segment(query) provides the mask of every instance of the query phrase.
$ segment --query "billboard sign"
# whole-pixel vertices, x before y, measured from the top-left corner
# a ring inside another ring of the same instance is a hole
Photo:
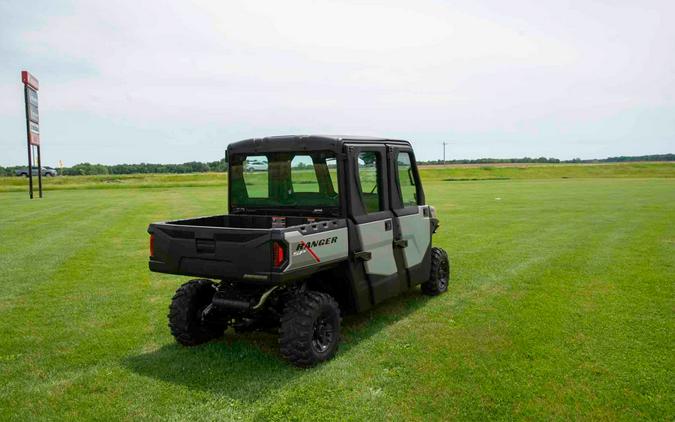
[[[26,115],[28,169],[34,168],[33,161],[33,149],[36,149],[38,171],[37,171],[39,191],[39,196],[42,197],[42,171],[40,147],[40,136],[38,100],[39,80],[34,76],[25,70],[21,72],[21,79],[24,86],[24,96]],[[29,193],[31,200],[33,197],[33,171],[28,171],[29,185]]]
[[[25,102],[29,145],[40,145],[39,116],[39,108],[38,110],[39,100],[38,95],[39,83],[38,79],[27,71],[22,71],[21,74],[25,89]]]

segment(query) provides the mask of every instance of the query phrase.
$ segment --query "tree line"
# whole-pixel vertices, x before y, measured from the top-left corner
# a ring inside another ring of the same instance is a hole
[[[211,162],[190,162],[179,164],[155,164],[151,163],[129,164],[106,165],[100,164],[82,163],[69,167],[57,169],[59,175],[77,176],[78,175],[112,175],[135,174],[158,174],[163,173],[174,174],[193,173],[216,172],[222,172],[226,171],[227,165],[224,159]],[[26,169],[26,166],[14,166],[4,168],[0,166],[0,176],[14,176],[17,169]]]
[[[445,160],[447,161],[440,160],[418,161],[419,164],[433,165],[450,164],[486,164],[509,163],[596,163],[619,162],[634,162],[657,161],[675,161],[675,154],[656,154],[654,155],[632,156],[626,156],[610,157],[602,159],[584,159],[576,158],[569,160],[562,160],[555,158],[549,158],[545,157],[533,158],[528,157],[500,159],[492,158],[470,159],[465,159]]]
[[[71,167],[65,167],[57,170],[60,175],[106,175],[170,173],[174,174],[189,173],[224,172],[228,168],[225,159],[211,162],[190,162],[179,164],[154,164],[150,163],[109,165],[85,163],[77,164]],[[595,163],[618,162],[665,161],[675,161],[675,154],[656,154],[658,155],[626,156],[610,157],[602,159],[585,159],[575,158],[571,160],[560,160],[556,158],[548,158],[544,157],[534,158],[527,157],[519,158],[497,159],[492,158],[472,159],[446,160],[445,164],[486,164],[509,163]],[[16,171],[27,166],[0,167],[0,176],[14,176]],[[429,161],[418,161],[419,164],[434,165],[443,165],[443,160],[431,160]]]

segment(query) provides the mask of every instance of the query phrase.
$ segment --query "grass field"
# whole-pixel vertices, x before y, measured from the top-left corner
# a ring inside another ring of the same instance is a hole
[[[311,370],[293,369],[280,358],[274,334],[226,335],[224,339],[194,348],[178,347],[165,326],[168,301],[183,278],[150,273],[147,269],[148,222],[225,212],[226,197],[222,175],[140,176],[138,186],[181,186],[177,187],[90,189],[110,183],[94,178],[60,182],[78,189],[47,191],[44,199],[28,201],[26,192],[0,192],[0,419],[27,420],[37,419],[350,420],[544,419],[675,420],[675,173],[673,164],[606,166],[610,168],[551,166],[530,169],[425,169],[423,176],[428,202],[436,206],[443,224],[433,241],[448,251],[453,263],[453,280],[447,294],[430,299],[415,291],[387,302],[371,312],[344,319],[344,343],[334,360]],[[450,181],[446,179],[492,179],[507,177],[511,180]],[[3,190],[25,187],[0,181]]]
[[[521,164],[469,165],[427,166],[420,169],[424,180],[433,181],[437,180],[456,181],[529,179],[608,178],[668,178],[675,177],[675,162],[647,163],[636,163],[604,164]],[[224,186],[226,175],[221,173],[194,173],[192,174],[142,174],[43,178],[44,190],[148,188]],[[27,180],[22,177],[0,177],[0,192],[14,192],[27,191]],[[34,182],[37,191],[37,177]]]

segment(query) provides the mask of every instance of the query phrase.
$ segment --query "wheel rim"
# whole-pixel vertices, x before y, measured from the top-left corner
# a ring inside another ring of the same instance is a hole
[[[329,315],[327,313],[323,313],[315,320],[313,329],[312,346],[316,352],[322,353],[328,350],[333,342],[334,336],[334,328]]]

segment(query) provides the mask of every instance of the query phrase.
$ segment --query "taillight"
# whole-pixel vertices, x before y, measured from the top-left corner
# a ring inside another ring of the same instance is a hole
[[[149,245],[150,251],[150,255],[151,257],[154,256],[154,234],[151,234],[150,236]]]
[[[281,242],[275,241],[272,243],[273,259],[273,268],[280,268],[285,260],[285,253],[284,246]]]

